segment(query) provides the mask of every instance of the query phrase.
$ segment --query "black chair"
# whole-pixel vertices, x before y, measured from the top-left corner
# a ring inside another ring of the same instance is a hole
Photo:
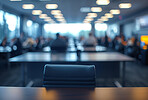
[[[95,87],[95,66],[93,65],[53,65],[47,64],[46,66],[45,64],[44,70],[43,81],[44,87]]]

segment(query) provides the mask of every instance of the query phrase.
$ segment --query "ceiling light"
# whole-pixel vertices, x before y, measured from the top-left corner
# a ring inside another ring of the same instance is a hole
[[[114,9],[115,10],[110,10],[110,13],[113,14],[120,14],[120,10]]]
[[[91,10],[93,12],[101,12],[102,10],[102,8],[100,7],[92,7]]]
[[[113,18],[113,15],[109,13],[107,13],[104,15],[108,18]]]
[[[95,23],[103,23],[103,21],[95,21]]]
[[[12,1],[23,1],[21,0],[9,0]]]
[[[33,10],[32,13],[34,15],[38,15],[42,14],[42,11],[40,10]]]
[[[65,21],[65,19],[63,18],[59,18],[61,19],[57,19],[57,21]]]
[[[87,18],[89,19],[85,19],[85,21],[93,21],[95,19],[91,18]]]
[[[83,23],[92,23],[89,21],[83,21]]]
[[[34,7],[34,5],[32,4],[25,4],[21,7],[24,9],[33,9]]]
[[[61,11],[59,10],[52,10],[51,13],[53,15],[61,14]]]
[[[90,17],[94,17],[92,18],[97,17],[97,14],[95,13],[89,13],[87,15]]]
[[[56,15],[53,17],[58,18],[63,18],[63,15]]]
[[[56,4],[46,4],[46,8],[49,9],[57,9],[58,7],[58,5]]]
[[[47,18],[47,14],[42,14],[38,17],[43,19],[46,18]]]
[[[52,21],[52,19],[44,19],[44,21]]]
[[[96,3],[96,4],[101,5],[107,5],[111,2],[108,0],[97,0]]]
[[[103,18],[102,21],[108,21],[108,18]]]
[[[118,5],[120,6],[118,7],[123,8],[131,8],[132,7],[131,3],[122,3]]]

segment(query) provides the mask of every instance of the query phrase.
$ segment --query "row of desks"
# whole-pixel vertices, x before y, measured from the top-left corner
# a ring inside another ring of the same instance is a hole
[[[47,88],[27,88],[19,87],[21,88],[13,87],[0,87],[0,100],[148,100],[148,89],[147,87],[135,88]]]
[[[22,81],[24,86],[25,86],[26,78],[25,72],[29,73],[28,78],[33,77],[33,78],[38,76],[41,78],[43,75],[43,69],[45,64],[81,64],[86,65],[84,64],[91,65],[89,64],[97,66],[96,67],[96,77],[99,78],[100,78],[100,76],[104,78],[108,78],[112,77],[117,78],[121,76],[122,82],[123,87],[125,83],[125,69],[126,67],[125,62],[129,62],[134,61],[134,59],[120,53],[114,52],[92,52],[83,52],[79,55],[81,55],[79,59],[77,58],[77,54],[73,52],[63,53],[55,53],[37,52],[29,52],[22,55],[9,59],[10,63],[20,63],[22,68]],[[121,73],[120,71],[121,69]]]

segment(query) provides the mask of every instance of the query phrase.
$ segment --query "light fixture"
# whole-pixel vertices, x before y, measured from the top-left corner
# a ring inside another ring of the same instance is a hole
[[[40,10],[33,10],[32,13],[34,15],[38,15],[42,14],[42,11]]]
[[[95,23],[103,23],[103,21],[95,21]]]
[[[52,19],[44,19],[44,21],[52,21]]]
[[[107,17],[106,16],[102,16],[101,19],[107,19]]]
[[[57,21],[65,21],[65,19],[63,18],[59,18],[61,19],[57,19]]]
[[[102,8],[100,7],[92,7],[91,10],[93,12],[101,12],[102,10]]]
[[[120,14],[120,10],[116,9],[114,9],[109,11],[111,12],[109,13],[114,14]]]
[[[42,14],[38,17],[42,19],[47,18],[47,14]]]
[[[23,1],[21,0],[9,0],[12,1]]]
[[[58,18],[64,18],[62,14],[60,15],[56,15],[53,17]]]
[[[59,10],[52,10],[51,13],[52,15],[56,15],[61,14],[61,11]]]
[[[96,3],[96,4],[101,5],[107,5],[111,2],[108,0],[97,0]]]
[[[34,7],[34,5],[32,4],[23,4],[22,7],[24,9],[33,9]]]
[[[95,13],[88,13],[87,15],[90,17],[95,18],[93,17],[97,17],[97,14]]]
[[[132,6],[132,4],[130,3],[123,3],[119,4],[119,7],[122,8],[131,8]]]
[[[84,20],[86,21],[93,21],[95,19],[91,18],[87,18],[87,19]]]
[[[58,7],[58,5],[56,4],[46,4],[46,8],[49,9],[57,9]]]
[[[103,18],[102,21],[108,21],[108,18]]]
[[[109,13],[107,13],[104,15],[108,18],[113,18],[113,15]]]

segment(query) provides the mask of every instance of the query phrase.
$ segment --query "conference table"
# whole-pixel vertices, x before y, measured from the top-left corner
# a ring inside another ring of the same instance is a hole
[[[107,50],[107,48],[103,46],[99,46],[89,47],[85,47],[81,45],[76,46],[78,47],[72,46],[71,46],[67,48],[67,52],[77,52],[77,50],[81,50],[83,52],[106,52]],[[50,46],[47,46],[43,48],[43,52],[51,52],[51,50]]]
[[[26,74],[27,72],[27,77],[31,79],[34,79],[38,77],[42,78],[43,76],[43,71],[45,64],[74,64],[91,65],[95,65],[96,69],[96,78],[120,78],[121,75],[122,85],[123,87],[125,84],[125,70],[126,66],[125,62],[130,62],[134,61],[134,59],[120,53],[114,52],[101,52],[97,53],[93,52],[81,52],[80,57],[80,58],[77,57],[77,53],[72,52],[70,53],[54,53],[36,52],[29,52],[22,55],[11,58],[9,60],[10,63],[19,63],[21,64],[22,72],[22,78],[23,86],[25,86],[27,78],[26,79]],[[119,71],[122,70],[121,72]]]
[[[144,87],[126,88],[45,88],[43,87],[39,88],[35,88],[17,87],[0,87],[0,100],[148,100],[148,87]]]

